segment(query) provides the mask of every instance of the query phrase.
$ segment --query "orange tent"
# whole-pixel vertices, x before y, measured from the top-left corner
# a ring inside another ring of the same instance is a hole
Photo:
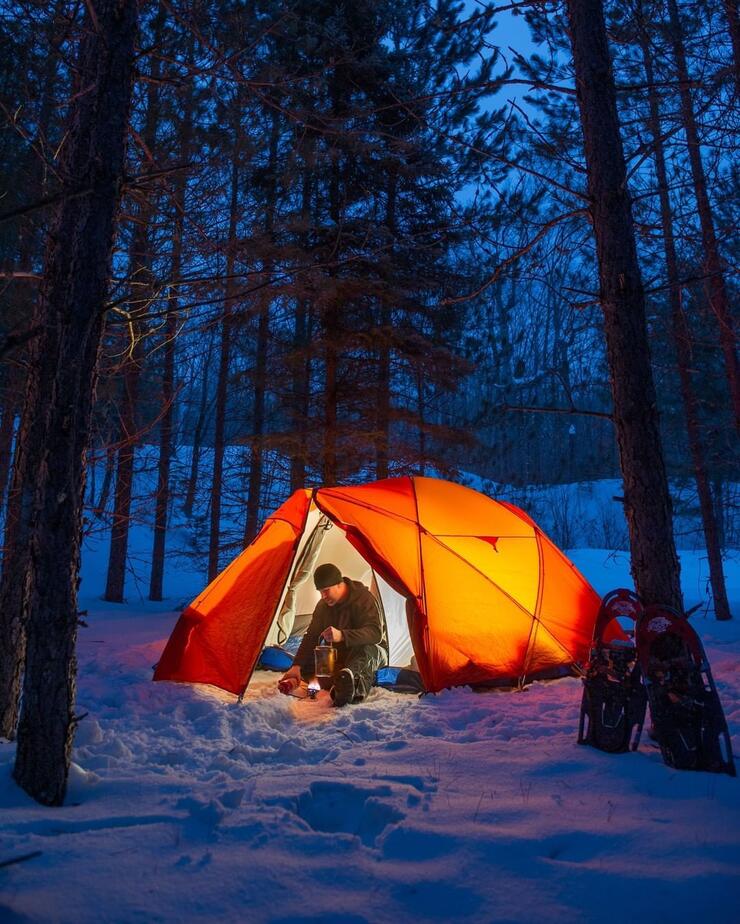
[[[527,679],[561,674],[586,658],[599,605],[598,594],[522,509],[457,484],[426,477],[400,477],[358,486],[298,490],[268,519],[254,541],[183,612],[159,662],[154,679],[207,683],[238,694],[244,691],[265,645],[282,643],[309,614],[319,597],[309,577],[320,562],[333,560],[345,575],[368,583],[382,602],[389,633],[390,665],[405,666],[414,656],[427,691],[463,684],[520,683]]]

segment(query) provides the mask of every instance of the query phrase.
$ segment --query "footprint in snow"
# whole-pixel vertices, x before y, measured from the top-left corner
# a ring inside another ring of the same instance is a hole
[[[346,833],[358,836],[364,845],[372,847],[381,833],[390,825],[402,821],[406,814],[384,800],[393,795],[391,787],[384,785],[373,787],[360,787],[352,784],[324,781],[314,781],[308,790],[298,797],[297,813],[313,830],[326,833]]]

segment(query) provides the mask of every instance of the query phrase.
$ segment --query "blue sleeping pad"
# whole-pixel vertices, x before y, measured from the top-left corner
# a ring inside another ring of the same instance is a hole
[[[389,667],[379,669],[376,673],[376,677],[375,681],[376,685],[400,693],[424,693],[424,688],[419,672],[407,668]]]
[[[289,652],[278,646],[271,646],[264,649],[260,657],[257,667],[262,669],[283,672],[288,670],[293,665],[293,657]]]

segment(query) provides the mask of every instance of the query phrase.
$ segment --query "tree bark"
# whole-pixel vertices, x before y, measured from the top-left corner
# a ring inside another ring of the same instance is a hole
[[[115,465],[116,455],[114,448],[109,445],[106,449],[106,460],[103,481],[93,511],[94,516],[99,519],[103,516],[109,499]]]
[[[310,393],[311,359],[308,347],[309,339],[309,301],[299,296],[296,301],[293,334],[293,350],[291,394],[291,415],[293,432],[291,444],[290,467],[290,476],[291,492],[305,487],[306,473],[308,421],[310,410]]]
[[[338,395],[337,372],[338,359],[335,339],[338,329],[338,311],[332,306],[324,311],[324,354],[325,372],[324,395],[324,436],[323,459],[323,483],[329,486],[337,484],[338,478],[337,455],[337,411]]]
[[[26,661],[14,778],[35,800],[50,805],[60,805],[65,796],[75,721],[73,715],[76,680],[77,593],[85,470],[85,452],[88,442],[112,246],[114,220],[119,200],[132,85],[137,6],[134,0],[92,0],[87,9],[95,12],[94,22],[87,12],[77,67],[79,78],[59,168],[68,190],[91,189],[89,195],[64,200],[57,209],[49,239],[44,280],[38,304],[38,317],[44,326],[35,360],[30,367],[29,384],[19,439],[24,451],[13,476],[23,497],[24,529],[31,545],[26,573],[15,578],[24,585],[23,605],[14,618],[28,617]]]
[[[208,347],[202,369],[201,382],[201,389],[198,413],[193,438],[190,467],[185,502],[183,508],[184,515],[189,519],[192,515],[199,473],[200,457],[203,434],[209,404],[208,399],[209,372],[213,347],[213,333],[208,332]]]
[[[104,600],[111,602],[124,603],[126,569],[135,453],[137,438],[137,415],[139,388],[143,359],[142,337],[143,333],[140,323],[134,322],[132,326],[134,341],[131,352],[124,365],[120,446],[117,459],[114,501],[106,585]]]
[[[250,466],[244,536],[244,546],[248,545],[255,537],[260,527],[260,500],[263,476],[263,446],[269,329],[270,288],[267,284],[273,269],[273,259],[271,254],[263,263],[264,280],[266,285],[259,297],[260,301],[255,365],[252,431],[252,441],[250,451]],[[277,195],[277,161],[280,121],[278,114],[273,112],[270,140],[268,167],[269,184],[265,209],[265,229],[267,241],[273,243],[274,219]]]
[[[21,616],[24,585],[19,575],[25,574],[28,566],[28,524],[31,510],[28,495],[22,496],[21,487],[13,474],[24,465],[29,449],[21,450],[17,438],[12,469],[10,452],[17,407],[6,402],[0,439],[0,504],[7,488],[6,510],[2,560],[3,568],[0,583],[0,736],[14,738],[18,716],[18,703],[26,648],[25,615]],[[58,47],[60,40],[59,15],[62,3],[56,3],[49,21],[47,58],[44,63],[42,96],[34,145],[47,140],[54,113],[54,101],[58,67]],[[32,266],[34,260],[41,257],[38,223],[32,220],[22,224],[19,235],[17,268],[22,270]],[[17,379],[19,411],[29,401],[28,389],[37,387],[29,383],[27,373],[14,370],[8,375],[11,381]],[[36,181],[41,195],[45,191],[47,175],[37,154],[32,150],[29,171],[31,182]],[[31,340],[25,358],[26,369],[39,360],[41,337]],[[41,322],[37,304],[33,326]],[[26,507],[21,511],[22,501]]]
[[[10,739],[15,737],[18,718],[18,708],[26,651],[26,623],[27,619],[26,578],[30,562],[30,540],[34,499],[32,474],[39,468],[43,449],[43,428],[45,421],[38,409],[42,375],[41,364],[47,337],[45,331],[30,342],[24,404],[16,440],[12,475],[6,507],[2,577],[0,581],[0,736]],[[34,324],[43,323],[42,305],[38,302],[34,315]],[[53,376],[53,369],[44,371],[43,379]]]
[[[146,317],[153,291],[151,244],[149,238],[150,226],[155,209],[155,199],[149,190],[139,208],[136,225],[133,233],[129,274],[132,289],[129,307],[131,319],[129,325],[131,341],[123,366],[123,411],[121,417],[121,443],[118,453],[113,517],[106,588],[104,598],[111,602],[123,602],[125,598],[125,581],[128,550],[135,455],[138,438],[138,411],[140,382],[145,360],[144,340],[147,332]],[[155,150],[160,112],[159,79],[161,66],[159,57],[155,55],[152,60],[150,79],[147,84],[146,111],[142,133],[144,158],[151,161],[151,152]],[[159,4],[153,26],[153,46],[158,47],[165,20],[165,6]]]
[[[649,89],[649,128],[653,140],[668,284],[672,336],[675,348],[689,446],[693,464],[708,558],[715,613],[717,620],[729,620],[731,616],[723,571],[721,550],[699,422],[698,404],[691,377],[691,332],[681,301],[681,290],[669,194],[668,178],[661,132],[658,98],[653,89]],[[655,83],[650,49],[642,11],[641,0],[637,0],[640,19],[640,41],[647,85],[652,88]]]
[[[174,421],[176,338],[180,289],[178,285],[181,269],[184,214],[185,210],[186,174],[182,170],[178,175],[175,188],[175,216],[170,277],[175,285],[174,294],[168,295],[164,340],[164,364],[162,382],[162,401],[163,411],[160,424],[160,439],[151,573],[150,577],[149,600],[160,601],[163,597],[163,588],[167,519],[170,491],[170,475]],[[189,159],[192,128],[192,111],[187,98],[181,128],[180,150],[182,163],[186,163]]]
[[[419,476],[424,476],[426,471],[426,460],[427,452],[425,423],[426,425],[426,407],[424,391],[424,375],[422,363],[419,360],[416,365],[417,405],[418,431],[418,453],[419,457],[418,462],[417,469]]]
[[[221,329],[221,338],[216,396],[214,432],[214,456],[211,491],[208,574],[209,582],[215,579],[219,571],[221,501],[225,444],[226,412],[227,408],[233,302],[235,253],[237,245],[237,231],[239,191],[239,145],[236,141],[232,165],[230,215],[226,270],[226,293]]]
[[[306,475],[308,420],[310,409],[311,356],[309,351],[310,301],[301,294],[296,300],[293,334],[293,353],[291,398],[292,402],[291,415],[293,434],[291,457],[291,492],[304,487]],[[302,202],[301,213],[303,230],[301,243],[304,253],[308,251],[310,242],[308,230],[311,208],[312,176],[310,167],[307,163],[304,169],[302,183]]]
[[[128,348],[123,370],[123,409],[121,421],[122,436],[118,456],[114,508],[106,587],[104,599],[110,602],[123,602],[125,597],[125,581],[135,458],[140,381],[145,359],[144,342],[149,301],[152,296],[151,249],[149,229],[156,206],[151,192],[140,206],[132,239],[129,277],[132,287],[129,310],[131,317],[129,328],[132,341]],[[155,54],[152,63],[151,79],[147,85],[146,112],[142,134],[145,156],[155,149],[160,107],[159,88],[160,60]],[[156,48],[163,30],[165,7],[160,4],[153,28],[153,40]]]
[[[337,345],[341,332],[340,328],[341,314],[338,291],[340,283],[340,271],[332,266],[329,271],[331,289],[322,314],[322,328],[325,379],[324,387],[323,456],[323,483],[330,486],[338,483],[338,462],[337,453],[339,388],[338,383],[339,350]],[[332,254],[332,260],[340,261],[342,253],[342,234],[340,193],[341,187],[341,170],[340,153],[335,147],[335,140],[330,135],[326,138],[330,163],[328,196],[329,214],[335,236]],[[333,70],[329,91],[332,101],[331,113],[334,124],[339,124],[340,110],[340,78],[336,66]]]
[[[668,0],[670,27],[669,32],[676,62],[679,85],[681,116],[687,140],[689,159],[701,231],[704,257],[705,292],[709,305],[717,320],[719,328],[719,338],[724,358],[726,375],[734,413],[736,429],[740,430],[740,372],[736,348],[736,334],[724,274],[724,262],[720,255],[701,154],[700,141],[689,86],[689,77],[684,46],[682,27],[676,0]]]
[[[591,216],[595,235],[602,306],[617,440],[624,483],[625,509],[630,538],[632,572],[636,588],[646,604],[661,603],[682,609],[678,562],[673,535],[672,508],[662,452],[645,317],[645,299],[637,255],[631,204],[627,188],[626,169],[617,113],[615,88],[607,41],[602,0],[567,0],[567,15],[575,71],[577,96],[583,133]]]
[[[324,415],[323,482],[327,485],[337,484],[339,476],[337,460],[337,407],[339,400],[339,386],[338,379],[339,353],[337,341],[340,334],[339,281],[339,271],[332,266],[329,271],[331,289],[328,301],[323,310],[324,372]],[[334,244],[333,258],[339,261],[342,248],[342,232],[339,197],[340,191],[340,165],[338,151],[330,150],[331,163],[329,177],[329,214],[336,237]],[[331,89],[334,101],[331,115],[336,119],[339,113],[338,91],[338,78],[335,71]],[[330,137],[329,146],[334,143]]]
[[[4,393],[2,405],[2,416],[0,420],[0,509],[3,505],[10,471],[10,462],[12,457],[13,437],[15,430],[17,413],[16,404],[16,397],[13,391],[9,365],[0,365],[0,387]]]
[[[390,422],[391,410],[391,311],[385,294],[381,293],[380,305],[378,358],[379,362],[377,387],[378,407],[377,411],[376,476],[379,480],[388,478],[389,470]],[[392,238],[396,232],[396,212],[397,174],[391,169],[388,181],[385,223]],[[393,253],[391,244],[389,256]]]
[[[163,589],[167,520],[170,491],[170,480],[174,419],[175,375],[175,342],[177,330],[177,311],[175,306],[168,303],[165,327],[164,364],[162,383],[162,404],[163,408],[160,424],[160,432],[157,487],[156,491],[151,572],[150,576],[149,599],[153,601],[161,601],[163,597]],[[175,273],[175,263],[179,264],[179,253],[176,259],[173,254],[172,268]]]
[[[740,95],[740,17],[738,7],[738,0],[723,0],[723,4],[728,23],[728,28],[730,36],[733,54],[733,65],[735,88],[736,95]]]
[[[44,63],[37,126],[30,154],[30,162],[28,168],[28,187],[37,191],[39,198],[44,198],[48,193],[48,182],[50,173],[37,150],[50,147],[52,135],[51,128],[57,126],[57,89],[60,59],[59,49],[69,28],[68,20],[64,13],[64,0],[57,0],[46,20],[46,53]],[[18,268],[22,270],[30,267],[43,258],[42,224],[32,219],[22,224],[19,236]]]

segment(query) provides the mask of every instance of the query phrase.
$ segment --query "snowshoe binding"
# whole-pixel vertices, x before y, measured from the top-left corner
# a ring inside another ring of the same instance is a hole
[[[647,692],[653,726],[653,735],[659,744],[664,762],[672,768],[726,773],[732,776],[736,774],[728,728],[707,658],[698,635],[685,617],[668,606],[654,605],[646,608],[636,624],[636,640],[638,659]]]
[[[643,725],[647,700],[645,689],[642,685],[636,647],[633,640],[616,621],[621,617],[636,622],[642,613],[642,605],[638,596],[630,590],[619,589],[610,592],[603,598],[594,629],[594,634],[584,678],[578,737],[578,744],[587,744],[608,753],[619,753],[637,749]]]

